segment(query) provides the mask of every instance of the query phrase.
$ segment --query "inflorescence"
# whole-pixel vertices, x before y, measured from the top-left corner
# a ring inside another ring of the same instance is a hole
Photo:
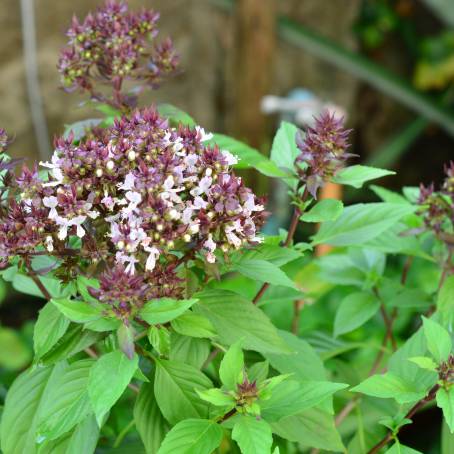
[[[62,258],[68,265],[71,261],[71,245],[76,240],[81,243],[77,255],[88,264],[99,263],[99,268],[108,270],[101,277],[101,289],[93,291],[101,301],[136,302],[159,296],[178,296],[182,291],[176,268],[181,258],[199,253],[208,262],[215,263],[217,251],[226,254],[247,244],[260,242],[257,231],[264,221],[264,205],[230,168],[238,161],[233,155],[207,143],[212,137],[200,127],[170,127],[167,119],[160,116],[153,108],[136,111],[115,121],[112,127],[94,129],[76,144],[73,135],[55,140],[55,151],[50,162],[39,163],[49,172],[43,177],[36,166],[31,169],[24,167],[20,175],[10,179],[8,196],[2,203],[0,233],[0,255],[5,261],[17,255],[28,256],[40,251]]]
[[[81,89],[90,93],[91,97],[123,110],[136,105],[136,95],[121,93],[125,80],[144,86],[155,87],[169,75],[174,73],[178,66],[179,59],[173,47],[171,40],[167,39],[160,43],[154,43],[158,32],[156,25],[160,15],[154,11],[143,9],[137,13],[129,12],[126,3],[108,0],[103,8],[98,9],[94,14],[89,14],[81,23],[75,16],[67,33],[69,40],[68,47],[62,50],[58,65],[63,87],[67,90]],[[106,85],[112,90],[113,97],[106,96],[98,89],[97,84]]]
[[[349,148],[348,139],[351,130],[344,129],[342,118],[337,118],[332,114],[327,111],[316,118],[314,127],[307,128],[304,138],[298,133],[296,139],[297,145],[301,153],[297,157],[295,162],[298,174],[302,182],[306,185],[307,189],[312,196],[316,199],[318,189],[333,177],[337,171],[341,169],[347,159],[356,155],[345,152]]]
[[[454,218],[454,162],[451,162],[449,166],[445,166],[445,172],[446,176],[439,190],[437,192],[433,183],[428,186],[420,185],[420,191],[418,203],[421,205],[420,213],[424,220],[426,227],[438,234],[443,232],[452,233]]]

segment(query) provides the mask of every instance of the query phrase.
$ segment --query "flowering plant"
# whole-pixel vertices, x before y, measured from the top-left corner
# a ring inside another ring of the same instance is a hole
[[[1,198],[0,203],[0,259],[2,279],[20,291],[46,299],[33,330],[34,361],[19,376],[6,379],[7,392],[1,421],[0,442],[4,454],[117,452],[182,453],[240,452],[248,454],[332,451],[357,453],[418,452],[404,445],[400,433],[432,400],[444,412],[444,437],[454,430],[454,357],[452,352],[454,212],[454,164],[447,168],[443,187],[406,188],[403,195],[372,185],[371,189],[382,201],[345,207],[336,199],[320,199],[320,189],[329,182],[356,187],[394,172],[349,163],[349,130],[333,115],[325,112],[304,132],[283,121],[274,139],[270,159],[235,139],[207,132],[184,113],[168,106],[139,107],[139,88],[155,86],[177,70],[178,57],[170,41],[155,45],[157,14],[151,11],[130,12],[125,3],[109,1],[81,23],[75,18],[68,33],[69,47],[63,50],[58,65],[64,88],[85,90],[104,117],[71,127],[56,141],[51,161],[13,171],[18,162],[6,154],[11,139],[0,129]],[[288,230],[269,236],[260,231],[267,219],[266,200],[256,196],[236,173],[236,168],[253,168],[269,177],[281,179],[288,187],[293,213]],[[320,225],[308,242],[297,242],[299,225]],[[311,251],[324,243],[334,248],[321,258]],[[367,427],[360,423],[363,412],[368,418]],[[28,366],[27,358],[15,368]]]

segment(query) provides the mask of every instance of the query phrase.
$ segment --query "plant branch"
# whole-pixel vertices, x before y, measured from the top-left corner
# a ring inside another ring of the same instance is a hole
[[[234,408],[228,412],[223,416],[219,419],[218,423],[221,424],[236,414],[237,412],[236,408]]]
[[[441,385],[437,385],[433,386],[429,392],[424,398],[419,401],[409,410],[405,416],[405,419],[410,419],[427,403],[431,401],[435,398],[437,392]],[[388,444],[397,434],[392,432],[388,432],[386,436],[379,442],[370,450],[369,450],[367,454],[374,454],[378,453],[380,449]]]
[[[282,245],[282,247],[288,247],[292,241],[295,234],[298,223],[301,216],[302,212],[298,206],[295,206],[292,218],[287,235],[286,239]],[[270,284],[268,283],[264,283],[255,296],[252,300],[253,304],[257,304],[264,294],[268,288]],[[300,200],[302,204],[306,201],[309,195],[309,192],[306,187]]]
[[[387,329],[380,348],[370,370],[369,369],[368,377],[376,373],[385,353],[385,348],[391,334],[392,336],[392,327],[397,317],[398,313],[397,308],[394,308],[389,319],[386,313],[386,319],[388,319]],[[356,396],[344,406],[337,416],[335,422],[338,427],[343,421],[357,405],[362,398],[358,396]],[[400,281],[402,285],[405,285],[408,278],[408,274],[413,261],[413,257],[408,256],[403,267]]]
[[[35,270],[33,270],[29,256],[25,256],[24,261],[25,259],[25,264],[28,271],[30,277],[39,289],[42,294],[46,300],[50,301],[52,297],[45,287],[37,274]]]
[[[34,282],[37,286],[45,298],[48,300],[52,299],[51,295],[44,286],[41,281],[39,277],[33,269],[30,261],[29,257],[25,257],[25,263],[30,277]],[[100,357],[93,348],[88,347],[83,350],[87,355],[94,359],[98,359]],[[140,388],[131,383],[127,385],[131,390],[138,394]]]
[[[298,335],[301,311],[304,305],[304,301],[302,300],[295,300],[293,305],[294,311],[294,313],[291,326],[291,330],[294,335]]]

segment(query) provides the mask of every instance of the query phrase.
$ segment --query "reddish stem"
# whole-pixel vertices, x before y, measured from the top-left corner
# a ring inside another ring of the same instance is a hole
[[[419,401],[409,410],[405,416],[405,419],[411,419],[416,413],[418,411],[427,403],[431,401],[435,398],[437,392],[440,387],[438,384],[433,387],[425,397]],[[388,444],[397,434],[389,431],[386,436],[379,442],[370,450],[369,450],[367,454],[376,454],[380,449]]]

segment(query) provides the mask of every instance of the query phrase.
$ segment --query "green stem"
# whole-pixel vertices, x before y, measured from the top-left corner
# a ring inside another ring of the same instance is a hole
[[[119,434],[116,439],[113,445],[113,448],[118,448],[121,444],[129,431],[135,426],[135,422],[134,419],[127,424]]]

